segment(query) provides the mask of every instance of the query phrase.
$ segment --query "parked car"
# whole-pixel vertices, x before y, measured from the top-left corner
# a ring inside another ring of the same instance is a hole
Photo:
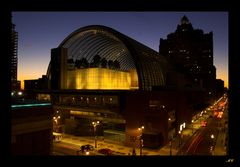
[[[89,144],[85,145],[83,145],[80,147],[80,151],[82,151],[82,153],[85,152],[93,151],[94,150],[94,146],[93,146]]]
[[[112,150],[107,148],[102,148],[104,149],[99,149],[98,152],[99,153],[107,155],[112,155],[113,153],[113,151]]]

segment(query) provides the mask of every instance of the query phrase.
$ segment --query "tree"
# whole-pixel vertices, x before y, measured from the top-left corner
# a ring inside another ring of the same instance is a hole
[[[89,66],[89,64],[86,58],[81,58],[79,61],[78,58],[75,62],[75,67],[79,68],[77,69],[84,68],[88,68]]]
[[[91,67],[99,67],[100,65],[101,59],[100,54],[99,56],[98,54],[94,56],[92,62],[91,63]]]
[[[81,61],[81,67],[84,68],[88,68],[89,67],[89,63],[86,58],[82,58]]]
[[[76,59],[75,63],[75,67],[79,69],[81,64],[81,61],[78,59]]]
[[[115,60],[113,63],[114,70],[115,69],[120,69],[120,65],[119,61]]]
[[[108,67],[109,69],[113,69],[114,65],[112,64],[114,64],[112,60],[109,60],[108,63]]]
[[[101,67],[103,68],[107,68],[107,62],[106,58],[102,58],[101,61]]]

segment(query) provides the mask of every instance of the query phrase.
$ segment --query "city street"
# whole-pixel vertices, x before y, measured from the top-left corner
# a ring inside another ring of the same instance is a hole
[[[224,113],[221,118],[212,117],[214,111],[210,110],[204,114],[196,120],[184,128],[179,136],[173,138],[172,142],[164,146],[159,149],[151,149],[143,147],[142,152],[143,156],[149,155],[158,156],[181,155],[226,155],[226,149],[225,144],[227,127],[226,123],[227,117],[227,107],[224,107],[223,112]],[[80,146],[88,144],[95,146],[95,139],[93,136],[85,137],[79,137],[67,134],[63,134],[62,142],[54,142],[53,155],[83,155],[79,152]],[[97,152],[99,149],[106,148],[113,150],[113,155],[121,156],[125,156],[132,155],[133,149],[132,147],[128,147],[123,145],[121,138],[122,134],[119,134],[119,137],[116,136],[117,132],[111,132],[116,135],[108,135],[105,139],[102,135],[97,137],[97,148],[94,149],[94,151],[90,151],[90,155],[103,155]],[[136,148],[136,156],[140,155],[140,148]],[[207,123],[206,127],[202,127],[202,124],[205,120]],[[219,102],[214,105],[218,106]]]

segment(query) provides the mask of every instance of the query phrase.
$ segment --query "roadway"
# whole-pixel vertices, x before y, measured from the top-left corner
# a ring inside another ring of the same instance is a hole
[[[143,155],[191,155],[226,155],[226,148],[225,143],[227,127],[226,123],[227,117],[227,108],[226,106],[222,109],[223,113],[223,117],[219,118],[212,118],[208,116],[213,115],[213,110],[211,109],[209,110],[193,123],[187,125],[185,129],[182,132],[182,138],[179,137],[174,139],[171,146],[168,144],[164,146],[159,149],[153,149],[143,148]],[[53,151],[53,155],[82,155],[79,151],[81,145],[90,144],[94,146],[94,138],[90,136],[91,137],[80,137],[64,134],[62,141],[58,143],[54,143]],[[131,147],[124,146],[122,142],[118,141],[115,137],[111,140],[106,138],[98,137],[97,146],[94,151],[90,151],[90,155],[102,155],[97,152],[98,149],[104,148],[108,148],[113,150],[113,155],[124,156],[131,155],[133,148]],[[206,120],[208,122],[206,127],[201,127],[201,122]],[[215,103],[214,107],[217,107],[220,101]],[[136,148],[137,155],[139,155],[139,148]],[[210,138],[213,133],[214,138]]]
[[[206,127],[201,127],[190,137],[185,141],[184,145],[180,148],[178,153],[176,154],[179,155],[226,155],[226,149],[225,145],[226,135],[226,130],[227,128],[225,123],[227,119],[227,103],[224,103],[225,101],[226,99],[222,98],[222,99],[215,103],[212,108],[209,112],[208,118],[205,120],[208,122]],[[222,113],[223,111],[223,115],[215,115],[214,111],[216,111],[215,108],[218,108]],[[223,103],[225,104],[224,106]]]
[[[191,136],[186,142],[183,147],[179,150],[179,154],[182,155],[212,155],[212,152],[214,148],[214,146],[216,142],[216,137],[218,134],[218,132],[215,127],[216,127],[216,120],[213,120],[213,118],[209,118],[208,120],[208,124],[206,127],[202,127]],[[210,137],[213,135],[213,138]]]

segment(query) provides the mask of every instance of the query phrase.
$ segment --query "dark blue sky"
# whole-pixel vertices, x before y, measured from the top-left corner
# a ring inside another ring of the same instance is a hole
[[[18,80],[31,79],[36,79],[47,73],[46,72],[50,59],[50,50],[56,47],[71,33],[77,29],[86,26],[96,24],[107,26],[112,28],[132,38],[157,51],[158,51],[160,38],[166,39],[167,35],[175,31],[183,15],[186,15],[195,29],[202,29],[206,33],[213,32],[214,60],[214,64],[217,70],[217,78],[223,79],[228,88],[228,12],[13,12],[13,22],[16,26],[16,30],[19,36],[18,49]]]

